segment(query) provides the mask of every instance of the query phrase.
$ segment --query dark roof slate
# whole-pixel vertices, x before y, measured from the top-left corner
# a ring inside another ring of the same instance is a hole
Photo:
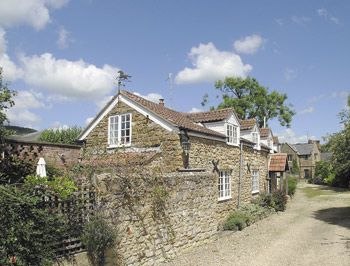
[[[208,135],[224,138],[226,138],[226,136],[220,133],[196,124],[192,120],[182,113],[175,111],[164,106],[163,105],[152,102],[134,94],[124,90],[121,90],[120,94],[137,103],[146,109],[154,113],[175,126],[186,129],[192,131],[197,132]]]
[[[314,145],[312,144],[303,143],[299,143],[297,144],[289,145],[292,147],[297,151],[299,155],[308,155],[312,154],[313,149]]]

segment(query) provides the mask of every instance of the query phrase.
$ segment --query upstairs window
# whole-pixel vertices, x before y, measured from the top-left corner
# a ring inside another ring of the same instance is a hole
[[[258,193],[259,191],[259,171],[257,170],[253,170],[252,173],[252,193]]]
[[[238,132],[237,126],[235,126],[231,124],[227,124],[227,142],[230,144],[238,144],[238,136],[237,132]]]
[[[220,171],[219,174],[218,187],[219,195],[218,199],[219,201],[221,200],[230,199],[231,197],[231,172],[230,170],[226,170],[224,171]]]
[[[252,132],[252,142],[253,142],[258,145],[258,139],[259,141],[258,136],[258,132]]]
[[[108,142],[109,146],[115,147],[116,146],[126,146],[131,144],[131,114],[121,114],[123,115],[118,115],[110,116],[109,119],[109,123]]]

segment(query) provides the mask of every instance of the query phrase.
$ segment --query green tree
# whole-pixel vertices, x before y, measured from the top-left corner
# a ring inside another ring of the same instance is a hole
[[[74,144],[76,140],[82,131],[81,127],[74,126],[66,129],[47,129],[42,132],[39,138],[40,141],[43,141],[53,143],[70,144]]]
[[[264,126],[264,118],[266,119],[266,123],[273,118],[277,118],[282,126],[290,127],[292,118],[295,113],[291,106],[286,104],[287,95],[275,91],[269,92],[267,88],[259,84],[257,80],[251,77],[244,78],[236,77],[226,77],[225,79],[216,81],[215,86],[222,94],[222,102],[218,105],[218,109],[233,107],[240,118],[243,119],[256,118],[260,127]],[[204,104],[208,100],[204,98],[203,102]]]
[[[291,169],[292,174],[299,174],[299,166],[297,160],[294,158],[292,162],[292,171]]]
[[[350,96],[348,96],[348,107],[341,112],[339,116],[342,124],[343,124],[343,128],[340,132],[332,134],[333,135],[328,136],[328,141],[327,145],[328,150],[333,153],[332,158],[332,165],[335,173],[335,177],[334,181],[335,185],[345,187],[350,187]]]
[[[9,134],[10,132],[4,126],[5,122],[7,121],[6,110],[14,105],[14,101],[13,98],[16,94],[15,91],[11,90],[8,88],[8,84],[3,80],[3,71],[1,67],[0,68],[0,151],[1,151],[5,136]]]

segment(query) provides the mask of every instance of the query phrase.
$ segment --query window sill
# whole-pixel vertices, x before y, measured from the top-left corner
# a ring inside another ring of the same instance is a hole
[[[228,196],[230,197],[226,197],[218,198],[218,202],[223,202],[228,201],[232,199],[232,196]]]
[[[253,195],[258,194],[261,192],[259,190],[256,190],[252,191],[252,193]]]
[[[240,143],[234,143],[226,142],[227,145],[233,146],[237,146],[238,148],[239,144]]]
[[[131,147],[131,144],[127,144],[123,145],[111,145],[107,146],[107,149],[113,149],[122,148]]]

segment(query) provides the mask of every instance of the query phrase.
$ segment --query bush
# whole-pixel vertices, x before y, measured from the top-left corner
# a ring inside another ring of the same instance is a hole
[[[263,193],[253,202],[263,207],[268,208],[272,208],[276,211],[283,211],[286,209],[287,199],[286,194],[284,190],[277,190],[272,193],[268,194],[269,193]]]
[[[285,183],[288,182],[288,195],[291,197],[293,197],[295,193],[297,185],[297,178],[292,176],[288,176],[287,180],[289,181],[285,181]]]
[[[248,217],[246,214],[239,210],[237,210],[230,214],[223,226],[224,230],[230,230],[235,231],[244,229],[248,224],[251,217]]]
[[[43,141],[53,143],[71,144],[75,144],[78,137],[82,131],[82,128],[75,126],[74,127],[59,129],[47,129],[42,132],[39,138],[40,141]]]
[[[113,229],[107,224],[103,218],[99,216],[95,216],[86,224],[85,224],[82,236],[82,242],[86,248],[89,259],[92,265],[97,266],[103,266],[105,261],[105,251],[109,248],[113,246],[115,242],[116,235]]]
[[[226,220],[223,226],[224,230],[230,230],[235,231],[244,229],[245,227],[250,225],[268,216],[273,211],[269,208],[265,208],[260,206],[256,204],[246,204],[241,207],[237,210],[230,214],[228,218]]]

